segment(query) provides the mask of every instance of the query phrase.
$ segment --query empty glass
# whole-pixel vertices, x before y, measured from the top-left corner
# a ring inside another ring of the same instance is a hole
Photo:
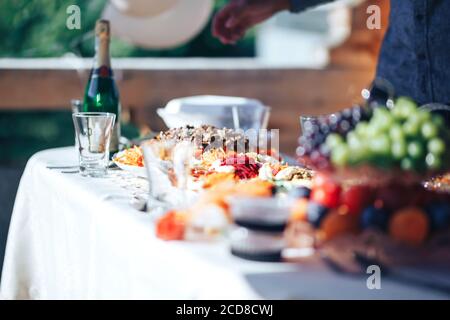
[[[71,99],[71,106],[72,114],[82,112],[83,106],[83,104],[81,100],[77,99]],[[76,134],[75,136],[75,146],[77,150],[78,148],[78,140]]]
[[[76,136],[78,144],[80,172],[82,176],[98,177],[102,177],[106,175],[109,162],[109,148],[113,126],[115,119],[115,114],[111,113],[97,112],[77,112],[72,115],[74,123]]]
[[[173,154],[173,166],[178,188],[185,190],[188,188],[188,184],[189,180],[192,163],[194,157],[195,151],[194,145],[188,141],[184,141],[179,143],[174,147]]]
[[[71,105],[72,113],[75,113],[82,112],[83,104],[81,100],[77,99],[72,99],[71,101]]]
[[[320,124],[320,117],[318,116],[300,116],[300,124],[301,132],[302,136],[307,136],[309,132],[310,133],[315,131],[318,126],[319,128]]]

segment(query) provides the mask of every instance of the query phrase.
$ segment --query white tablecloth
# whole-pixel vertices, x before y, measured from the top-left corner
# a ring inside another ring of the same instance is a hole
[[[335,298],[339,299],[366,298],[446,298],[442,294],[383,280],[381,290],[367,290],[366,278],[354,278],[339,276],[320,265],[300,265],[250,262],[231,256],[226,242],[206,243],[167,242],[157,239],[154,234],[154,221],[151,213],[142,213],[132,208],[128,198],[135,194],[145,194],[147,186],[145,179],[135,178],[122,171],[112,171],[107,178],[95,179],[48,169],[49,165],[72,165],[77,163],[74,147],[43,151],[33,156],[28,163],[19,186],[10,227],[0,287],[0,295],[7,299],[227,299],[282,298]]]

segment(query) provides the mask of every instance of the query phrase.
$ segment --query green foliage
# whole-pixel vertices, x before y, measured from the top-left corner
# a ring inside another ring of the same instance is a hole
[[[21,166],[25,164],[28,158],[38,151],[51,148],[74,145],[74,128],[70,111],[0,111],[0,166],[5,165]],[[140,135],[138,129],[129,123],[122,123],[122,135],[130,139],[135,138]]]
[[[0,38],[2,42],[0,46],[0,57],[58,57],[70,52],[83,57],[93,56],[94,52],[93,30],[96,21],[100,16],[107,0],[1,0],[0,5]],[[111,50],[113,57],[193,57],[197,56],[214,57],[225,57],[254,56],[254,36],[252,32],[235,46],[224,46],[210,34],[210,21],[203,31],[188,43],[176,48],[168,50],[149,50],[136,47],[117,39],[112,39]],[[66,8],[74,3],[81,8],[81,30],[67,30],[66,25],[67,14]],[[225,4],[228,0],[215,1],[216,10]]]

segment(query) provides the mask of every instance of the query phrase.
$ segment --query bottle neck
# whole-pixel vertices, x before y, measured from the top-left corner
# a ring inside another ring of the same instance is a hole
[[[109,37],[108,37],[101,35],[96,37],[95,46],[95,51],[96,51],[94,64],[94,68],[97,69],[103,67],[111,68],[110,54],[109,47]]]

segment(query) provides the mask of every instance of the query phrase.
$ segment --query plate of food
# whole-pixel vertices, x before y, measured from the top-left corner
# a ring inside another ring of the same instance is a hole
[[[131,173],[139,177],[147,178],[147,174],[144,165],[144,160],[142,150],[139,146],[132,146],[134,147],[119,152],[114,156],[112,160],[119,168],[123,170]]]
[[[189,126],[171,129],[162,133],[151,141],[146,142],[142,146],[149,172],[151,195],[170,204],[170,209],[158,221],[156,227],[156,237],[167,240],[209,240],[223,236],[233,220],[230,208],[229,199],[235,196],[257,198],[249,201],[273,203],[284,198],[290,189],[311,184],[312,171],[296,166],[290,166],[280,157],[278,152],[270,148],[252,148],[251,141],[244,133],[229,129],[205,125],[197,127]],[[178,189],[197,194],[193,202],[174,203]],[[276,215],[269,209],[268,215]]]

